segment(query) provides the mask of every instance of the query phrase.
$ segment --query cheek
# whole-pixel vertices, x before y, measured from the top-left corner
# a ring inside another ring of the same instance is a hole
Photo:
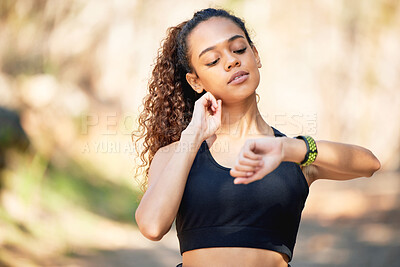
[[[251,62],[251,63],[254,67],[258,68],[257,58],[254,56],[249,56],[251,57],[246,60],[250,60],[247,62]]]
[[[220,86],[223,84],[225,78],[221,73],[221,72],[216,69],[218,68],[214,68],[203,72],[200,74],[199,75],[204,86],[207,86],[211,88],[213,87]]]

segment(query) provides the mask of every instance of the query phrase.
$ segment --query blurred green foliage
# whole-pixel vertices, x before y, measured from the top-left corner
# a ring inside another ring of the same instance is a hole
[[[75,162],[70,162],[66,168],[58,168],[52,165],[49,166],[46,172],[46,177],[43,182],[43,188],[46,192],[48,197],[54,200],[58,198],[68,199],[73,204],[86,209],[96,214],[117,221],[134,222],[134,212],[137,207],[137,191],[133,190],[130,184],[114,183],[103,178],[99,174],[91,173]],[[50,201],[50,205],[55,202]],[[55,204],[54,208],[59,207]]]
[[[29,258],[33,262],[31,266],[43,266],[48,259],[39,257],[32,244],[37,244],[38,248],[49,242],[53,242],[60,247],[62,255],[66,256],[77,249],[74,245],[69,243],[68,229],[63,228],[67,225],[62,221],[64,217],[70,217],[80,232],[95,236],[98,230],[93,224],[97,222],[96,216],[102,217],[116,223],[120,223],[135,226],[134,214],[139,202],[139,192],[134,189],[134,185],[128,181],[124,183],[124,179],[118,179],[118,183],[106,178],[87,165],[66,157],[55,162],[53,156],[50,160],[41,154],[23,153],[12,150],[7,155],[7,169],[3,170],[4,178],[4,187],[2,193],[9,195],[5,198],[14,203],[0,206],[0,233],[3,233],[0,257],[0,266],[10,266],[6,264],[13,261],[14,255],[21,255],[25,258]],[[57,241],[52,241],[53,237]]]
[[[100,216],[116,221],[134,223],[134,213],[138,204],[138,191],[134,190],[132,184],[124,184],[123,182],[115,183],[106,179],[100,174],[71,159],[67,160],[62,167],[48,161],[42,156],[36,155],[29,164],[23,168],[19,168],[17,175],[7,181],[7,187],[17,193],[20,198],[27,203],[32,199],[36,197],[40,198],[44,208],[49,208],[55,211],[67,204],[79,207]]]

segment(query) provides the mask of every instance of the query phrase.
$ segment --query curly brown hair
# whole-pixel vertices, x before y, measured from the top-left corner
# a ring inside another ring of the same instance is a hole
[[[141,184],[141,190],[144,192],[147,188],[149,168],[155,154],[160,148],[179,140],[182,132],[191,121],[195,101],[201,97],[205,92],[199,94],[191,88],[186,79],[186,73],[191,72],[196,73],[189,60],[187,42],[187,38],[191,31],[200,23],[214,17],[222,17],[230,19],[242,29],[250,45],[253,45],[245,26],[244,22],[239,18],[222,9],[216,9],[208,8],[195,13],[193,18],[167,30],[167,36],[163,41],[157,55],[151,77],[148,84],[148,93],[143,101],[143,110],[138,118],[138,130],[132,134],[132,138],[135,143],[135,149],[141,162],[136,170],[136,178],[140,174],[139,170],[144,170],[144,179]],[[138,142],[143,139],[143,148],[140,152],[138,148]]]

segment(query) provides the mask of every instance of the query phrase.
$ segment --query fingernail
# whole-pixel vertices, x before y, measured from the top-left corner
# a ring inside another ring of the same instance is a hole
[[[260,161],[258,165],[261,166],[263,166],[264,162],[265,161]]]

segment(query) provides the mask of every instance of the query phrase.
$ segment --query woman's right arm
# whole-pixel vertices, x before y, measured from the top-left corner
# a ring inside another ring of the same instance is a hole
[[[136,221],[142,234],[149,239],[154,241],[158,241],[169,231],[178,211],[186,183],[187,178],[193,162],[201,143],[215,132],[220,127],[221,109],[221,100],[217,102],[211,94],[207,93],[200,98],[195,104],[192,120],[188,127],[182,132],[180,140],[176,142],[158,150],[154,157],[149,169],[149,179],[148,188],[143,197],[136,211],[135,215]],[[205,114],[209,112],[211,116]]]
[[[154,157],[149,170],[149,183],[148,188],[141,201],[139,206],[136,211],[136,220],[142,234],[149,239],[155,241],[160,240],[169,230],[174,220],[177,213],[186,183],[187,177],[197,152],[201,144],[197,134],[187,134],[184,130],[179,141],[158,150]]]

